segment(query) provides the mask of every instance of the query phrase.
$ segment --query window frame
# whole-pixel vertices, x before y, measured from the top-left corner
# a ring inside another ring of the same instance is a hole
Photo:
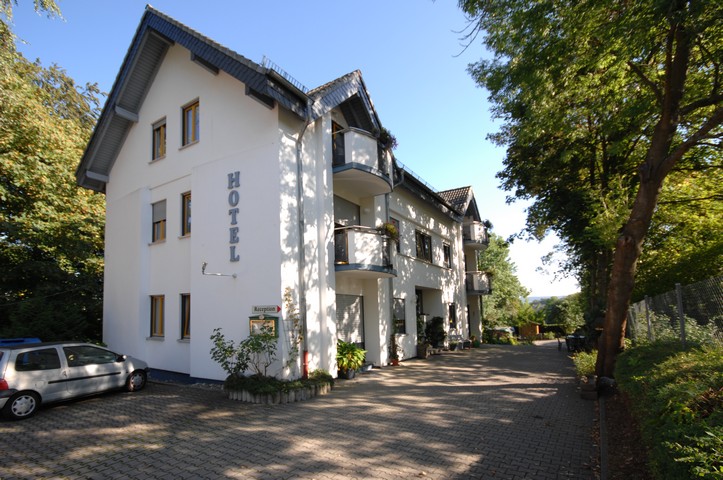
[[[416,252],[416,256],[418,259],[433,263],[432,246],[432,237],[420,230],[415,230]]]
[[[200,103],[199,99],[196,99],[183,106],[181,109],[182,125],[182,147],[183,147],[197,143],[200,139]],[[189,122],[188,114],[191,113],[191,128],[189,129],[188,120]]]
[[[185,293],[180,295],[180,317],[181,327],[180,331],[181,333],[180,338],[183,340],[187,340],[191,338],[191,297],[190,293]]]
[[[397,334],[407,334],[406,323],[406,304],[404,298],[393,298],[393,311],[394,333]]]
[[[167,124],[165,116],[164,118],[154,123],[152,127],[152,161],[158,160],[163,158],[166,156],[167,146]]]
[[[191,235],[192,227],[191,229],[192,212],[191,208],[192,208],[191,202],[192,202],[191,192],[189,191],[181,194],[181,236],[186,237]]]
[[[452,266],[451,245],[447,243],[443,243],[443,263],[446,268],[452,268]]]
[[[152,234],[151,243],[159,243],[166,240],[167,226],[167,204],[165,199],[151,204],[152,212]],[[161,204],[163,207],[162,217],[161,215]]]
[[[150,295],[150,337],[155,338],[163,338],[165,335],[164,327],[165,307],[165,295]]]

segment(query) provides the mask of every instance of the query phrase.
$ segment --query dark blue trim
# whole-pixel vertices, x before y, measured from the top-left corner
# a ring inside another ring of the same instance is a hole
[[[355,264],[336,264],[335,269],[337,272],[342,271],[364,271],[382,273],[389,274],[397,277],[397,272],[393,267],[389,266],[382,266],[366,264],[361,264],[357,263]]]
[[[375,176],[384,180],[391,188],[393,185],[391,178],[378,169],[361,163],[355,162],[350,162],[344,164],[333,166],[333,173],[335,174],[350,170],[356,170],[364,172]]]

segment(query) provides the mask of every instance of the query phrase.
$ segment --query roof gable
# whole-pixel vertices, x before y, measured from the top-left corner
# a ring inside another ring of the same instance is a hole
[[[138,113],[170,45],[179,44],[190,51],[192,60],[213,71],[223,71],[246,85],[246,92],[273,108],[277,104],[294,113],[301,118],[312,121],[335,107],[343,105],[346,114],[359,118],[360,127],[374,133],[379,132],[379,123],[359,71],[353,72],[306,94],[279,72],[258,64],[219,44],[147,5],[93,133],[76,172],[76,179],[80,186],[103,192],[110,172],[131,127],[138,119]]]
[[[477,221],[481,221],[481,219],[477,206],[473,191],[471,186],[467,186],[438,192],[438,195],[444,199],[458,212]]]

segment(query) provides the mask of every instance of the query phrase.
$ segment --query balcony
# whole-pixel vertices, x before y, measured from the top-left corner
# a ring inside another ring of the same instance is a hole
[[[466,277],[466,290],[468,296],[472,296],[487,295],[492,293],[492,285],[490,277],[484,272],[467,272]]]
[[[471,222],[463,224],[463,241],[465,247],[470,247],[476,250],[480,250],[486,248],[489,243],[489,239],[487,231],[483,223],[481,222]]]
[[[335,269],[338,275],[347,275],[365,279],[396,277],[396,273],[393,262],[396,251],[394,241],[374,228],[358,226],[335,228],[334,238],[335,246]]]
[[[350,192],[359,197],[366,197],[386,194],[392,191],[391,159],[387,153],[379,150],[377,139],[368,133],[361,130],[351,128],[334,133],[332,145],[333,157],[333,178],[335,190]]]

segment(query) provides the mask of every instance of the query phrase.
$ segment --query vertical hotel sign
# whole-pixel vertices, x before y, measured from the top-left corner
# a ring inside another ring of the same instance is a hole
[[[240,187],[240,172],[236,171],[228,174],[228,198],[229,208],[228,213],[230,217],[229,240],[230,246],[229,244],[230,262],[238,262],[240,258],[236,250],[239,240],[238,214],[239,210],[238,206],[240,199],[240,195],[238,190]]]

